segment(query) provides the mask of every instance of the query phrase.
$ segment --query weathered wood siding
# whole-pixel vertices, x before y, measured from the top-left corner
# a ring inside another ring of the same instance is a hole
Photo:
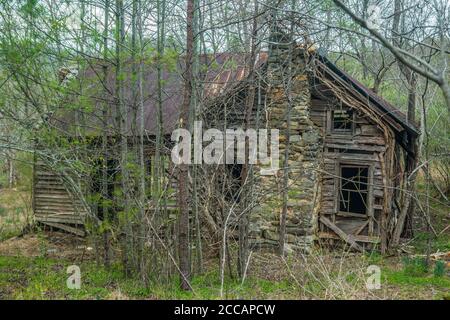
[[[49,224],[53,223],[60,224],[83,224],[86,213],[80,201],[73,198],[67,190],[60,176],[48,168],[42,163],[42,162],[38,161],[35,164],[33,188],[33,207],[36,221],[37,221]]]
[[[354,128],[352,133],[338,134],[331,131],[331,111],[342,107],[329,90],[318,84],[312,92],[310,119],[321,129],[323,136],[323,146],[324,150],[323,158],[322,192],[320,215],[324,216],[347,234],[353,235],[355,239],[364,242],[374,242],[378,241],[380,217],[383,207],[383,200],[384,196],[382,166],[380,160],[386,145],[382,131],[377,126],[367,115],[361,113],[354,109]],[[369,166],[367,205],[367,216],[353,216],[339,213],[339,180],[341,164]],[[319,236],[326,238],[336,238],[335,234],[324,224],[320,224]]]

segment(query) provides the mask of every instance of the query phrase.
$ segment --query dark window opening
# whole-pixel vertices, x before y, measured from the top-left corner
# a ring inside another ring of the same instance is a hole
[[[337,132],[341,132],[348,133],[353,131],[353,111],[348,109],[342,109],[340,110],[334,110],[332,113],[332,122],[333,120],[332,127],[333,131]]]
[[[362,214],[362,215],[366,214],[367,206],[368,184],[368,167],[341,166],[341,172],[339,202],[339,211],[346,213]]]
[[[242,164],[234,164],[232,165],[226,165],[226,170],[227,180],[225,194],[225,199],[232,202],[239,203],[240,201],[240,193],[242,181],[242,176],[241,178],[243,168]]]

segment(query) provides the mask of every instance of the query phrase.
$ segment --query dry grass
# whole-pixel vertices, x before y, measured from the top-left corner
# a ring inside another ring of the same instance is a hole
[[[122,279],[119,271],[111,272],[96,268],[94,250],[89,250],[92,246],[85,239],[61,232],[45,232],[39,231],[21,236],[16,236],[30,220],[30,193],[26,191],[10,190],[2,189],[0,193],[0,240],[7,235],[10,239],[0,242],[0,258],[8,275],[4,274],[4,290],[0,289],[0,296],[36,299],[43,298],[67,298],[138,299],[145,298],[168,299],[181,298],[214,299],[218,298],[220,285],[217,262],[214,258],[207,259],[204,263],[205,274],[194,276],[193,285],[197,291],[195,295],[179,291],[176,283],[169,287],[165,286],[146,288],[140,283]],[[226,298],[269,299],[440,299],[450,295],[450,280],[448,275],[441,278],[433,277],[432,271],[418,276],[409,274],[405,270],[400,257],[383,258],[376,254],[357,254],[346,251],[329,251],[320,248],[307,255],[295,253],[283,258],[271,253],[253,252],[246,280],[242,284],[239,279],[227,279]],[[83,264],[88,270],[86,275],[90,280],[89,288],[81,293],[74,294],[63,289],[66,274],[63,267],[72,263]],[[366,272],[369,265],[378,265],[381,270],[381,289],[369,291],[366,287],[366,281],[369,276]],[[442,236],[436,246],[445,250],[448,246],[448,237]],[[448,213],[440,207],[435,208],[441,212],[441,223],[446,224]],[[13,281],[8,278],[23,273],[18,281]],[[415,243],[416,249],[420,247],[419,243]]]
[[[45,232],[30,233],[20,236],[13,237],[4,241],[0,242],[0,256],[38,257],[43,256],[50,258],[63,259],[75,261],[85,260],[90,260],[94,258],[93,249],[87,242],[87,240],[73,235],[61,232]]]
[[[30,191],[25,191],[14,189],[0,189],[0,239],[3,239],[9,236],[19,233],[25,226],[29,224],[32,218],[31,199],[31,195]]]
[[[289,281],[295,289],[296,295],[295,299],[378,299],[383,298],[383,294],[377,291],[373,291],[367,290],[365,285],[367,277],[366,270],[369,265],[367,259],[359,255],[357,256],[344,252],[340,255],[333,253],[322,251],[316,251],[306,255],[294,255],[284,258],[275,255],[267,254],[261,254],[255,255],[251,268],[251,272],[253,276],[271,281]]]
[[[287,298],[294,299],[323,299],[340,300],[355,299],[359,300],[376,299],[437,299],[450,294],[449,278],[437,279],[430,275],[415,277],[404,273],[400,257],[383,258],[378,255],[365,255],[342,251],[336,253],[319,249],[307,255],[292,255],[283,259],[276,255],[270,254],[260,254],[254,255],[250,271],[252,277],[267,280],[274,283],[282,281],[290,282],[291,289]],[[368,290],[366,286],[367,280],[370,275],[367,271],[370,265],[379,266],[381,273],[381,288]]]
[[[177,281],[171,281],[165,285],[154,284],[147,288],[137,279],[133,280],[124,278],[120,269],[114,268],[108,271],[95,263],[94,250],[87,250],[88,245],[85,240],[67,234],[56,232],[38,232],[0,242],[0,273],[5,272],[4,276],[0,276],[0,296],[31,299],[73,299],[150,299],[219,299],[220,279],[217,267],[217,259],[205,261],[205,273],[193,275],[192,283],[196,293],[180,291]],[[441,299],[450,293],[450,281],[448,277],[437,278],[430,274],[413,275],[406,273],[400,257],[384,258],[378,255],[365,255],[346,252],[331,252],[324,250],[318,250],[307,255],[295,254],[282,258],[275,254],[258,252],[253,253],[247,277],[243,284],[238,278],[226,279],[226,299],[335,299]],[[67,266],[73,264],[80,265],[83,271],[84,289],[79,292],[66,291],[65,284]],[[381,289],[369,291],[366,287],[366,281],[369,276],[366,272],[369,265],[378,265],[381,270]]]

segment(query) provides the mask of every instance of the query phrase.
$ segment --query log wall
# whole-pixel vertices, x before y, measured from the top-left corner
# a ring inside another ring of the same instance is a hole
[[[82,235],[84,232],[75,230],[77,225],[83,225],[86,214],[86,211],[84,210],[80,200],[74,199],[65,186],[61,177],[56,173],[47,167],[40,161],[36,161],[34,167],[33,196],[33,208],[36,221],[55,227],[63,229]]]
[[[378,242],[378,237],[380,233],[380,220],[383,208],[384,190],[382,167],[381,160],[386,149],[386,143],[383,133],[369,117],[350,106],[344,106],[354,110],[354,127],[352,133],[338,134],[331,130],[332,120],[331,115],[333,110],[339,109],[343,106],[334,98],[330,92],[318,85],[313,91],[311,103],[311,120],[322,130],[323,140],[323,159],[322,194],[320,215],[325,217],[347,234],[353,235],[357,239],[363,242]],[[367,215],[349,215],[339,212],[340,164],[348,165],[365,166],[369,168],[367,204]],[[318,237],[336,239],[335,233],[329,227],[322,223],[319,227]]]

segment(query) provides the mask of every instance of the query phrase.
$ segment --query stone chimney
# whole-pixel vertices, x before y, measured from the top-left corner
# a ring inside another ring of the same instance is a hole
[[[306,251],[310,250],[314,238],[320,201],[320,177],[318,173],[322,149],[320,132],[310,119],[310,110],[311,100],[308,76],[308,66],[309,54],[304,45],[299,45],[286,33],[277,26],[271,29],[267,76],[267,102],[266,109],[268,129],[278,128],[280,132],[280,169],[277,176],[261,176],[259,182],[260,195],[263,200],[260,207],[256,209],[256,216],[252,219],[259,227],[260,235],[260,243],[265,246],[278,245],[280,232],[280,224],[283,205],[283,197],[285,153],[288,145],[288,193],[285,247],[287,251],[298,249]]]

